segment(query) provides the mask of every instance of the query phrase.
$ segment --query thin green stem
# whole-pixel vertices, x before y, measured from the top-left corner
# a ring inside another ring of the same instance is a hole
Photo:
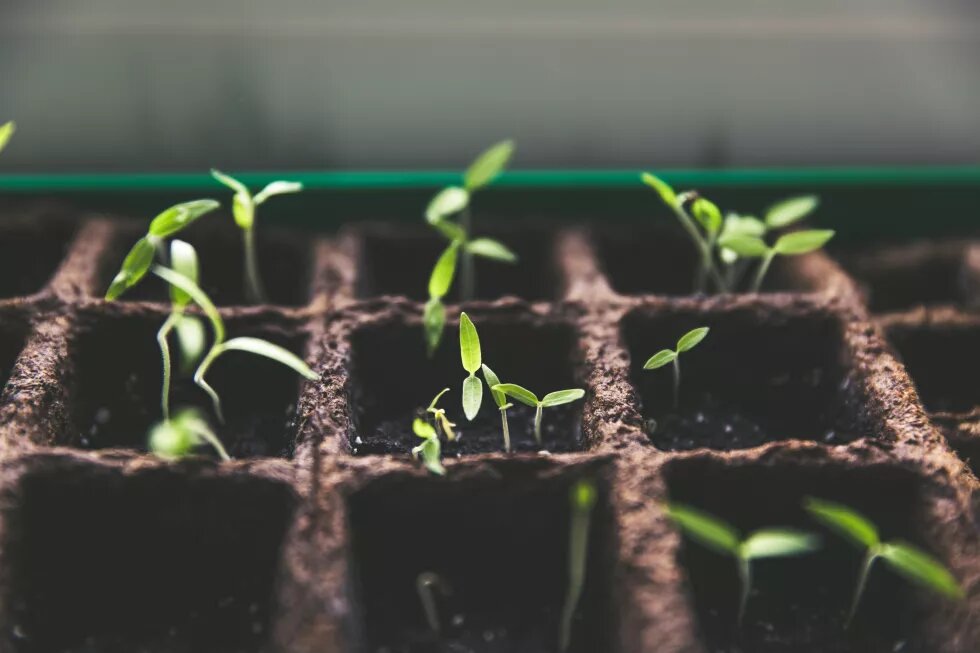
[[[244,261],[245,295],[248,301],[255,304],[266,302],[266,294],[261,278],[256,248],[254,227],[243,230]]]
[[[465,302],[473,300],[476,294],[475,262],[472,254],[464,245],[462,249],[460,266],[461,286],[461,300]],[[469,208],[465,208],[462,212],[460,223],[465,235],[467,242],[471,237],[471,216]]]
[[[695,287],[695,292],[704,292],[706,283],[700,277],[706,273],[715,284],[718,289],[724,289],[724,281],[713,264],[711,248],[701,234],[693,220],[683,207],[683,199],[679,198],[671,207],[673,211],[696,246],[701,257],[701,268],[696,272]]]
[[[162,371],[161,408],[164,421],[170,421],[169,399],[172,369],[171,356],[168,341],[169,334],[174,327],[180,315],[176,313],[171,313],[160,328],[157,334],[157,340],[161,353],[163,370]]]
[[[751,292],[756,293],[760,291],[762,284],[764,278],[776,254],[775,251],[769,251],[760,264],[753,282]]]
[[[224,350],[219,345],[215,345],[211,349],[201,363],[195,373],[193,379],[195,384],[205,391],[211,399],[216,416],[220,423],[225,424],[220,397],[214,389],[205,381],[204,377],[211,365]]]
[[[863,594],[872,565],[878,556],[878,547],[872,547],[868,549],[862,564],[848,614],[845,624],[845,628],[848,628],[852,622],[856,614],[860,600]]]
[[[505,452],[510,453],[511,451],[511,444],[508,419],[507,416],[507,407],[499,408],[501,415]]]
[[[230,461],[231,458],[224,447],[217,435],[207,428],[195,428],[194,433],[200,438],[213,447],[223,461]]]
[[[739,603],[737,618],[737,624],[741,626],[744,616],[751,588],[751,572],[750,561],[741,554],[738,558],[738,573],[741,586],[740,588]]]
[[[673,359],[673,406],[676,411],[679,407],[679,399],[680,377],[679,355]]]
[[[538,403],[536,409],[534,424],[534,433],[537,444],[540,445],[542,444],[542,438],[541,427],[543,407],[542,404]]]
[[[559,650],[563,653],[568,650],[571,642],[572,623],[577,605],[581,597],[585,579],[589,534],[592,508],[577,506],[572,510],[569,549],[569,585],[562,611],[559,641]]]
[[[439,579],[436,574],[429,572],[423,572],[417,577],[416,584],[417,592],[425,614],[426,620],[431,630],[438,636],[441,632],[440,621],[438,616],[438,612],[435,595],[435,590],[439,585]]]

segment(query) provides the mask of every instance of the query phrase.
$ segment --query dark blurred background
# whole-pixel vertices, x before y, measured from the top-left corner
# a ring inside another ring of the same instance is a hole
[[[604,0],[499,0],[479,3],[456,0],[0,0],[0,121],[16,119],[20,130],[1,160],[5,171],[203,170],[215,164],[231,169],[459,168],[487,144],[509,135],[518,141],[517,167],[655,167],[853,164],[976,163],[980,145],[980,6],[976,0]]]

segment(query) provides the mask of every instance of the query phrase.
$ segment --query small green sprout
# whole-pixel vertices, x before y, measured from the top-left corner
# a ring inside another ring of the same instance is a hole
[[[535,409],[534,432],[536,441],[540,446],[542,442],[541,426],[543,407],[554,407],[576,401],[584,397],[585,391],[581,389],[573,389],[561,390],[549,393],[539,400],[535,394],[520,385],[509,383],[494,385],[490,390],[499,392]]]
[[[16,125],[12,120],[0,126],[0,152],[2,152],[10,140],[16,129]]]
[[[476,293],[474,257],[481,257],[508,263],[515,263],[518,257],[503,244],[490,238],[473,238],[470,211],[471,197],[479,190],[489,185],[504,170],[512,155],[515,144],[508,140],[496,144],[479,155],[465,172],[463,186],[450,186],[439,191],[428,204],[425,213],[427,223],[450,242],[437,261],[429,280],[429,299],[426,305],[423,323],[430,356],[438,346],[445,322],[445,312],[442,301],[450,289],[458,261],[461,268],[461,300],[466,301],[472,300]],[[461,216],[458,222],[450,219],[457,214]]]
[[[430,571],[419,573],[416,580],[416,588],[429,627],[437,637],[441,635],[441,629],[436,600],[436,591],[446,597],[451,594],[450,586],[437,574]]]
[[[570,494],[570,509],[571,515],[569,541],[569,584],[562,611],[559,639],[559,650],[563,653],[568,650],[571,642],[572,622],[576,608],[580,599],[585,581],[589,534],[592,511],[596,502],[597,492],[594,483],[589,480],[580,480],[571,487]]]
[[[793,530],[768,528],[755,531],[743,539],[735,528],[723,521],[694,508],[672,502],[666,509],[668,515],[680,529],[694,540],[717,553],[735,558],[741,586],[737,618],[738,624],[742,623],[751,587],[751,561],[762,558],[797,556],[812,552],[819,548],[819,538],[814,535]]]
[[[413,422],[413,432],[424,441],[412,449],[412,455],[416,458],[421,458],[427,469],[432,473],[441,476],[445,475],[445,469],[441,463],[441,444],[436,429],[431,424],[420,418],[415,418]]]
[[[447,418],[445,409],[437,408],[437,404],[440,399],[445,393],[450,391],[450,388],[445,388],[435,396],[426,410],[426,412],[433,415],[433,419],[438,427],[442,429],[449,441],[456,440],[456,435],[453,429],[456,425]]]
[[[676,350],[664,349],[651,356],[644,365],[644,370],[651,370],[661,368],[669,363],[673,363],[673,403],[675,410],[679,405],[680,373],[680,354],[692,349],[705,339],[710,331],[709,327],[700,327],[687,332],[677,341]]]
[[[476,418],[482,404],[483,394],[483,383],[475,373],[481,369],[482,362],[480,342],[476,327],[464,311],[460,316],[460,333],[459,337],[462,366],[468,375],[464,380],[462,388],[462,405],[465,416],[470,421]]]
[[[211,174],[214,178],[235,192],[232,207],[234,220],[243,233],[244,261],[244,274],[246,298],[252,303],[261,303],[266,301],[266,294],[260,274],[255,239],[255,223],[257,208],[273,196],[300,192],[304,186],[299,182],[277,181],[271,182],[262,190],[253,196],[245,185],[232,177],[212,168]]]
[[[751,292],[759,292],[764,278],[772,262],[777,255],[788,256],[800,255],[816,251],[825,245],[836,233],[832,230],[807,230],[788,233],[781,236],[777,239],[774,245],[769,246],[762,237],[743,235],[733,235],[721,239],[720,245],[741,257],[761,259],[751,287]]]
[[[487,384],[491,389],[491,394],[501,414],[502,428],[505,451],[511,453],[511,444],[507,411],[513,404],[508,402],[505,394],[497,390],[492,390],[495,386],[500,385],[500,381],[496,374],[485,364],[482,365],[484,378]]]
[[[906,579],[921,585],[949,598],[962,599],[964,595],[963,590],[949,571],[938,561],[912,545],[899,541],[882,542],[878,530],[872,522],[853,509],[841,504],[814,498],[807,498],[804,503],[805,508],[816,520],[862,549],[864,556],[848,613],[846,625],[850,625],[856,613],[873,564],[879,557]]]
[[[195,408],[181,409],[171,418],[164,419],[151,429],[149,437],[149,447],[151,451],[162,458],[177,459],[190,455],[197,446],[208,445],[212,446],[222,460],[229,461],[230,457],[217,436],[211,429],[207,422]]]

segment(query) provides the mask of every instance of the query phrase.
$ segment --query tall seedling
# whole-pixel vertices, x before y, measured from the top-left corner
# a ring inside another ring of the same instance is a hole
[[[568,586],[562,611],[559,636],[559,650],[563,653],[568,650],[571,643],[572,624],[575,612],[580,599],[585,582],[589,534],[592,515],[597,496],[595,484],[590,480],[581,480],[570,489],[570,514]]]

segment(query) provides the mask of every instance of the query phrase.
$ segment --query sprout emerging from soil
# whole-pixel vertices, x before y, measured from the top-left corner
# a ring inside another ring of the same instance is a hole
[[[507,401],[507,395],[497,390],[492,389],[501,383],[496,374],[485,364],[482,365],[484,378],[487,384],[491,389],[491,394],[501,414],[502,428],[504,443],[504,448],[507,453],[511,453],[511,444],[507,411],[513,404]]]
[[[462,405],[465,416],[470,422],[476,417],[482,404],[483,394],[483,383],[475,373],[481,369],[482,359],[479,337],[475,326],[464,311],[460,316],[460,333],[459,337],[462,366],[468,375],[464,380],[462,388]]]
[[[644,365],[644,370],[651,370],[660,368],[673,362],[673,403],[675,410],[679,405],[680,373],[680,354],[692,349],[705,339],[711,329],[707,327],[699,327],[688,332],[679,339],[676,346],[676,350],[664,349],[651,356]]]
[[[721,246],[733,252],[740,257],[761,259],[751,287],[751,292],[759,292],[766,274],[772,262],[777,255],[790,256],[806,254],[817,250],[824,246],[836,233],[832,230],[807,230],[793,232],[783,235],[777,239],[774,245],[769,246],[762,237],[743,235],[733,235],[722,238],[720,242]]]
[[[445,393],[450,391],[450,388],[445,388],[435,396],[425,411],[432,415],[436,426],[442,429],[449,441],[455,440],[456,436],[453,428],[457,425],[450,421],[446,415],[445,409],[437,408],[438,402]]]
[[[15,132],[16,128],[14,121],[10,121],[0,126],[0,152],[2,152]]]
[[[230,457],[217,436],[212,430],[202,415],[194,408],[179,410],[172,419],[165,419],[151,429],[149,439],[149,448],[155,454],[166,459],[178,459],[191,454],[196,447],[203,445],[211,445],[222,460],[229,461]]]
[[[451,593],[449,585],[437,574],[430,571],[419,573],[416,580],[416,589],[429,627],[437,637],[441,635],[441,624],[438,613],[436,596],[436,592],[446,597]]]
[[[415,418],[413,422],[413,432],[424,441],[412,449],[412,454],[416,459],[421,458],[427,469],[432,473],[441,476],[445,475],[445,469],[441,463],[441,445],[436,429],[431,424],[420,418]]]
[[[272,196],[301,192],[303,185],[297,182],[273,181],[257,194],[253,196],[243,183],[213,168],[211,173],[214,178],[227,187],[234,191],[232,209],[234,220],[243,233],[245,294],[250,303],[262,303],[266,301],[266,295],[260,274],[255,239],[255,224],[257,208]]]
[[[520,385],[509,383],[494,385],[490,390],[500,392],[524,404],[536,409],[534,424],[534,433],[537,444],[542,445],[542,437],[541,428],[543,407],[555,407],[582,399],[586,392],[582,389],[573,389],[561,390],[549,393],[539,400],[535,394]]]
[[[512,156],[514,145],[510,140],[498,143],[482,153],[465,172],[463,186],[451,186],[443,189],[432,198],[425,212],[427,223],[450,242],[437,261],[429,280],[429,299],[425,308],[424,324],[426,341],[430,355],[438,347],[445,322],[445,311],[442,301],[452,285],[456,266],[460,261],[461,273],[461,299],[469,302],[476,294],[474,257],[478,256],[507,263],[517,262],[517,256],[503,244],[491,238],[473,238],[469,206],[475,192],[489,185],[504,169]],[[461,216],[457,222],[451,219],[457,214]]]
[[[222,318],[210,298],[189,278],[172,269],[157,265],[152,268],[153,273],[188,295],[201,309],[211,324],[213,335],[211,347],[195,371],[193,381],[208,394],[212,401],[215,412],[220,422],[225,423],[220,398],[216,391],[205,381],[205,376],[210,368],[219,357],[228,352],[241,351],[265,357],[287,366],[309,380],[315,380],[319,378],[299,357],[280,346],[262,339],[251,337],[240,337],[226,340],[226,329]]]
[[[848,613],[846,625],[850,625],[856,613],[874,562],[880,558],[906,579],[952,599],[962,599],[965,594],[953,576],[941,563],[917,548],[900,541],[882,542],[877,528],[870,520],[848,506],[815,498],[807,498],[804,504],[806,509],[816,520],[863,550],[864,556]]]
[[[742,539],[738,531],[726,522],[701,511],[681,504],[673,503],[666,507],[667,514],[684,533],[702,545],[718,553],[732,557],[736,560],[741,587],[737,617],[737,622],[741,625],[751,588],[751,561],[762,558],[797,556],[815,551],[819,546],[819,538],[815,535],[788,529],[760,529]]]
[[[585,580],[589,533],[592,512],[596,501],[597,492],[594,483],[589,480],[580,480],[570,489],[570,512],[571,516],[569,542],[569,583],[562,611],[559,639],[559,650],[563,653],[568,650],[571,642],[572,622],[576,608],[580,599]]]

